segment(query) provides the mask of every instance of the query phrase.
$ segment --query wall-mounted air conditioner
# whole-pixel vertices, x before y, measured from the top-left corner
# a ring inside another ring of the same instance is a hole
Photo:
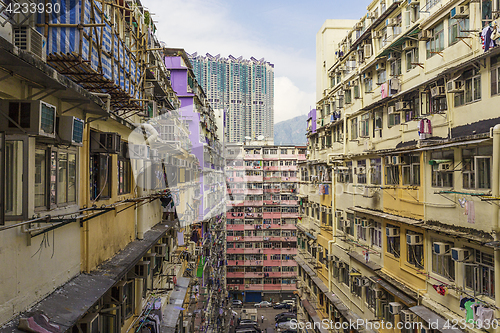
[[[157,257],[165,257],[167,252],[167,245],[165,244],[161,244],[159,245],[155,245],[154,248],[154,252],[155,252]]]
[[[401,310],[400,313],[400,317],[402,322],[411,322],[411,323],[415,322],[416,317],[414,313],[413,313],[409,310]]]
[[[381,39],[383,36],[382,31],[373,31],[373,35],[372,35],[374,39]]]
[[[62,116],[57,118],[57,132],[61,140],[65,143],[77,146],[82,146],[83,144],[84,120],[71,116]]]
[[[88,314],[78,321],[76,325],[77,331],[83,333],[91,333],[98,332],[100,331],[99,318],[99,313],[88,313]]]
[[[362,30],[363,28],[363,23],[361,22],[359,22],[355,24],[354,29],[355,30]]]
[[[392,114],[396,112],[395,106],[389,106],[388,109],[388,114]]]
[[[399,101],[395,103],[394,108],[395,106],[395,111],[400,111],[409,110],[410,108],[409,102]]]
[[[392,157],[390,156],[385,156],[384,159],[384,164],[387,165],[392,165]]]
[[[142,278],[144,279],[148,277],[150,273],[150,262],[148,261],[140,261],[135,265],[134,270],[135,276],[138,278]]]
[[[459,262],[470,262],[474,260],[472,251],[468,249],[462,248],[451,248],[451,256],[452,260]]]
[[[431,88],[431,97],[441,97],[446,95],[446,91],[444,86],[436,86]]]
[[[418,47],[417,41],[413,40],[409,39],[411,40],[406,40],[404,44],[403,49],[405,51],[413,49]]]
[[[453,8],[452,8],[450,12],[450,18],[455,19],[464,19],[469,18],[469,7],[467,6],[457,6]]]
[[[13,28],[13,44],[20,49],[28,52],[32,54],[41,60],[45,62],[46,60],[46,41],[45,37],[34,28],[29,26],[17,26]]]
[[[423,240],[422,237],[423,239],[422,235],[411,234],[407,234],[406,236],[407,240],[407,244],[410,245],[421,245]]]
[[[377,17],[377,13],[375,12],[368,12],[366,16],[369,19],[376,19]]]
[[[389,237],[399,237],[400,233],[399,232],[399,228],[391,227],[387,227],[386,230],[386,236]]]
[[[105,133],[97,132],[91,132],[91,145],[90,143],[92,153],[101,153],[116,154],[120,153],[121,149],[121,136],[116,133],[103,132]]]
[[[397,18],[390,18],[386,20],[386,26],[393,27],[398,25],[398,21]]]
[[[449,243],[439,242],[434,242],[433,245],[433,249],[435,254],[440,255],[451,255],[451,246],[453,246]]]
[[[389,312],[394,315],[399,314],[401,310],[402,306],[402,304],[398,302],[389,302]]]
[[[453,170],[452,163],[447,162],[445,163],[439,163],[438,166],[438,171],[444,172]]]
[[[392,61],[397,59],[399,55],[398,53],[394,52],[389,52],[387,58],[388,61]]]
[[[150,146],[143,144],[129,144],[128,150],[129,156],[127,156],[131,159],[136,159],[149,160],[150,158],[150,150],[151,152]]]
[[[385,70],[385,62],[380,62],[376,64],[375,67],[376,70],[379,71]]]
[[[0,122],[0,131],[4,131],[9,134],[23,133],[25,132],[32,135],[42,136],[51,138],[55,138],[56,132],[56,107],[40,100],[2,100],[1,102],[2,110],[14,121],[3,119]]]
[[[420,1],[418,0],[408,0],[408,5],[414,6],[418,6],[420,3]]]
[[[427,41],[431,39],[433,35],[431,30],[423,30],[422,31],[418,33],[418,40],[421,41]]]
[[[456,80],[451,80],[446,83],[446,89],[448,93],[459,93],[464,91],[464,81],[462,80],[454,79]]]

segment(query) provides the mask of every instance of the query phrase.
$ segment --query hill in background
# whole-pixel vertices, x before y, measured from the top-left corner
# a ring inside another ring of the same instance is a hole
[[[294,145],[306,145],[306,141],[307,115],[302,115],[294,118],[277,123],[274,126],[274,145],[285,145],[289,144]]]

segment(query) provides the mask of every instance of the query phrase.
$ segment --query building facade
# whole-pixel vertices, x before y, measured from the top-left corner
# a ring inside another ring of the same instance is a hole
[[[440,1],[372,1],[364,18],[353,24],[353,28],[332,45],[319,45],[320,51],[331,56],[328,62],[318,66],[316,129],[310,127],[307,163],[300,165],[301,179],[300,194],[308,198],[301,212],[303,224],[299,223],[298,283],[301,302],[300,315],[303,320],[327,318],[337,322],[365,319],[372,323],[390,322],[394,328],[358,327],[358,330],[398,331],[396,324],[418,322],[420,328],[410,328],[414,332],[426,332],[430,328],[445,330],[446,320],[457,321],[469,319],[470,309],[465,311],[461,305],[463,299],[479,304],[491,318],[499,318],[500,295],[494,288],[500,283],[497,235],[498,227],[498,154],[493,127],[500,123],[500,114],[496,106],[498,95],[498,69],[500,49],[488,44],[489,26],[498,8],[498,2],[484,0],[476,2]],[[474,327],[459,326],[456,331],[473,331],[487,328],[476,321]],[[328,194],[321,191],[321,186],[329,186]],[[485,48],[480,37],[481,32],[487,41]]]
[[[262,59],[258,60],[254,58],[247,59],[231,57],[225,58],[208,54],[204,56],[195,53],[189,56],[197,80],[207,95],[208,100],[212,105],[214,109],[222,109],[227,111],[226,132],[226,139],[229,143],[244,142],[247,137],[254,140],[262,136],[267,139],[274,137],[274,65]]]
[[[230,298],[242,300],[246,302],[259,302],[263,300],[277,301],[292,297],[296,287],[295,283],[297,266],[293,258],[297,252],[297,233],[296,226],[298,218],[299,204],[297,193],[297,163],[305,159],[305,147],[263,145],[251,142],[247,145],[229,145],[226,151],[227,200],[227,238],[227,286]]]
[[[156,28],[148,12],[139,1],[115,2],[77,1],[70,7],[58,2],[64,15],[47,17],[32,15],[26,20],[18,15],[1,17],[0,46],[1,95],[0,158],[1,207],[0,226],[1,251],[0,298],[0,332],[20,332],[19,323],[40,320],[42,313],[63,332],[127,332],[155,322],[148,314],[158,315],[162,331],[186,332],[190,325],[185,318],[191,297],[204,287],[213,295],[214,276],[219,277],[218,264],[224,260],[221,251],[221,236],[225,218],[222,205],[207,214],[201,193],[215,201],[224,197],[221,157],[222,147],[215,131],[192,126],[182,117],[183,96],[174,89],[161,45],[153,32]],[[209,176],[213,183],[204,180],[206,161],[189,141],[196,130],[198,143],[208,146],[214,157],[208,168],[220,176]],[[203,117],[216,129],[216,119],[212,111]],[[194,230],[200,230],[201,241],[189,243]],[[208,105],[201,90],[190,99],[197,99]],[[212,241],[212,251],[201,251],[208,241]],[[202,144],[198,138],[210,138]]]

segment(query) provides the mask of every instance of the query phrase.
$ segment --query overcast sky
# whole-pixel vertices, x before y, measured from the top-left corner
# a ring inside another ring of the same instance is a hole
[[[307,113],[315,105],[315,36],[326,19],[358,19],[366,13],[366,8],[370,1],[366,0],[357,0],[349,1],[341,0],[321,1],[317,0],[309,1],[286,0],[268,1],[261,0],[249,1],[213,0],[142,0],[143,5],[156,15],[152,16],[157,23],[157,37],[169,47],[182,47],[189,53],[220,55],[226,57],[231,54],[236,57],[242,56],[247,59],[252,56],[258,59],[264,58],[275,65],[275,123]]]

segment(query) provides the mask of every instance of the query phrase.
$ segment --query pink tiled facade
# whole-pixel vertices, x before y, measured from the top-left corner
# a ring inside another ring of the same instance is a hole
[[[297,234],[296,225],[299,214],[299,206],[297,172],[297,162],[305,160],[305,147],[281,146],[261,146],[235,145],[227,148],[226,155],[227,163],[226,174],[228,182],[227,200],[227,286],[231,297],[248,302],[255,302],[263,300],[277,300],[281,298],[280,294],[291,293],[296,289],[297,266],[293,258],[297,253]]]

